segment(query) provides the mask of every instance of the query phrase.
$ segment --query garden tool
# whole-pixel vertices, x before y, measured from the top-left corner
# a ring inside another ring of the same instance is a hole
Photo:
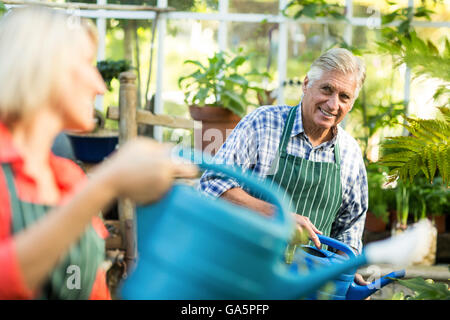
[[[282,192],[275,188],[267,181],[262,180],[243,172],[238,168],[213,163],[200,156],[201,163],[196,162],[202,169],[209,169],[218,174],[233,178],[252,190],[261,193],[275,208],[274,214],[268,217],[247,208],[238,206],[225,200],[208,196],[187,185],[176,185],[158,202],[144,206],[138,206],[136,213],[138,259],[135,266],[121,287],[120,293],[122,299],[165,299],[169,300],[192,299],[212,300],[217,299],[296,299],[309,296],[328,282],[336,278],[343,273],[363,265],[382,262],[398,264],[409,262],[426,233],[421,225],[394,238],[367,245],[362,254],[325,266],[303,272],[295,270],[284,261],[284,251],[295,229],[295,225],[288,203],[283,200]]]
[[[401,278],[405,276],[405,270],[394,271],[384,276],[365,286],[356,284],[354,280],[356,268],[346,270],[341,274],[327,286],[309,296],[309,299],[344,300],[361,300],[366,298],[384,286],[392,282],[394,278]],[[342,251],[346,256],[329,251],[331,250],[318,249],[314,246],[305,245],[301,245],[294,256],[292,267],[294,270],[306,264],[307,269],[311,271],[321,267],[331,267],[337,263],[341,263],[346,260],[356,258],[356,255],[351,247],[335,239],[321,235],[318,236],[321,243],[335,249]]]

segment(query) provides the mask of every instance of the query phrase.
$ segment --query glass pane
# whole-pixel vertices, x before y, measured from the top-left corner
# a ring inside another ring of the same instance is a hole
[[[218,4],[219,0],[187,0],[186,2],[194,3],[193,4],[189,10],[185,10],[185,11],[189,11],[205,13],[214,13],[218,12]],[[175,1],[183,3],[186,1],[184,0],[173,0],[171,1]],[[170,0],[169,0],[169,4],[170,4]]]
[[[343,24],[332,24],[328,25],[316,24],[309,24],[294,22],[288,23],[288,49],[287,76],[284,94],[286,104],[291,105],[296,105],[299,101],[302,93],[301,84],[313,61],[324,51],[342,41],[343,28]]]
[[[244,0],[246,1],[238,0],[229,0],[229,13],[251,13],[266,14],[270,14],[277,15],[278,13],[279,2],[276,0]]]
[[[107,27],[105,42],[105,60],[110,60],[115,61],[122,60],[126,60],[130,61],[133,68],[137,66],[135,51],[136,49],[136,45],[134,40],[136,35],[138,35],[139,41],[138,47],[143,51],[145,51],[145,44],[150,42],[150,37],[152,21],[137,20],[132,22],[131,21],[114,19],[107,19],[106,23]],[[118,79],[113,79],[110,84],[110,89],[105,93],[103,101],[104,111],[110,106],[118,106],[120,84]],[[148,64],[144,63],[142,55],[144,53],[140,51],[141,55],[140,63],[141,61],[141,77],[145,74],[144,65],[148,71]]]
[[[228,47],[231,52],[238,52],[239,49],[242,49],[242,54],[250,56],[249,63],[241,68],[244,72],[253,70],[257,72],[260,76],[249,77],[250,81],[266,90],[271,90],[276,89],[277,79],[277,50],[278,24],[268,23],[229,22],[227,26],[228,30]],[[273,97],[270,99],[262,99],[258,100],[256,95],[249,98],[251,102],[258,105],[263,104],[269,104],[273,102]],[[270,79],[261,74],[266,72],[270,75]],[[254,109],[250,106],[248,112]]]
[[[176,9],[176,11],[195,11],[198,9],[198,5],[195,3],[198,1],[192,0],[168,0],[168,6]]]
[[[383,2],[379,1],[363,0],[353,0],[353,16],[356,17],[377,17],[380,15],[380,11],[383,10],[384,11],[387,6]]]
[[[403,100],[404,98],[404,75],[405,71],[404,67],[396,68],[390,55],[386,55],[377,53],[375,42],[382,41],[381,35],[379,29],[371,29],[364,27],[353,27],[353,46],[361,50],[367,50],[360,56],[365,63],[366,69],[366,77],[364,85],[360,92],[357,100],[349,115],[346,124],[346,129],[364,146],[368,143],[376,144],[378,138],[374,138],[370,141],[366,140],[369,134],[374,136],[386,135],[388,131],[392,134],[397,134],[401,132],[401,126],[390,126],[396,118],[400,120],[397,116],[393,116],[404,110]],[[379,147],[372,146],[375,150],[371,157],[376,158]]]
[[[190,118],[188,107],[184,101],[184,94],[178,86],[178,79],[182,76],[188,75],[195,70],[193,64],[185,64],[184,61],[189,60],[199,60],[202,64],[218,50],[217,38],[218,22],[214,21],[178,20],[169,20],[167,27],[167,32],[165,40],[164,78],[162,98],[164,105],[164,114],[183,117]],[[176,143],[181,139],[190,139],[192,133],[188,130],[178,129],[163,128],[163,141],[168,141]],[[155,48],[154,72],[150,93],[154,95],[156,80],[156,68],[157,64],[156,57],[157,48]]]

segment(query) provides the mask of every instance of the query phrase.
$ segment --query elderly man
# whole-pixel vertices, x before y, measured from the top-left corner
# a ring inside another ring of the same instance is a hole
[[[345,49],[335,48],[328,51],[314,61],[303,82],[303,96],[298,106],[263,106],[246,116],[236,127],[216,155],[216,160],[224,163],[238,165],[245,170],[250,170],[260,177],[266,177],[283,188],[290,199],[299,228],[307,231],[310,238],[318,248],[321,245],[316,233],[333,237],[351,246],[356,252],[360,252],[362,247],[361,239],[368,205],[368,192],[366,172],[360,149],[356,141],[338,125],[351,109],[365,78],[365,67],[361,59]],[[200,189],[211,195],[224,198],[234,203],[248,207],[267,215],[273,213],[273,206],[247,190],[236,181],[218,176],[208,170],[201,178]]]

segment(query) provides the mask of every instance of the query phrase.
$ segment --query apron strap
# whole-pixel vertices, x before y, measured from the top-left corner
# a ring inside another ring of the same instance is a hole
[[[18,214],[13,214],[21,211],[20,204],[15,185],[14,178],[11,166],[9,163],[2,163],[2,168],[7,184],[7,188],[10,195],[10,203],[12,214],[12,219],[11,228],[12,234],[19,230],[25,223],[22,218],[22,215]]]
[[[338,142],[336,141],[334,149],[335,162],[338,168],[340,168],[340,151]]]
[[[14,181],[13,174],[11,167],[12,166],[8,163],[2,163],[1,165],[6,179],[8,190],[10,194],[10,197],[14,200],[18,199]]]
[[[279,150],[280,154],[286,154],[287,152],[287,147],[290,137],[295,120],[296,115],[298,107],[298,105],[291,109],[287,117],[283,130],[281,138],[281,142],[279,145]]]
[[[40,299],[88,299],[97,275],[98,270],[104,257],[104,240],[99,237],[90,224],[76,244],[72,245],[68,252],[62,257],[57,266],[53,268],[43,286],[41,292]],[[18,197],[14,181],[13,172],[10,163],[2,163],[2,167],[10,196],[10,203],[12,214],[11,233],[14,234],[26,228],[34,223],[46,214],[51,209],[49,206],[23,202]],[[66,284],[69,276],[67,272],[69,266],[77,265],[81,273],[80,283],[81,287],[72,289],[68,288]]]

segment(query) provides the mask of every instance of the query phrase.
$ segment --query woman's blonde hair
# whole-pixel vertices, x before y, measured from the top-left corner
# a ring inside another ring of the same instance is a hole
[[[0,20],[0,119],[5,125],[10,125],[35,111],[41,106],[49,101],[53,90],[55,90],[58,80],[65,76],[64,73],[73,57],[80,52],[78,48],[83,34],[87,34],[96,46],[97,44],[97,33],[95,27],[91,21],[82,19],[76,16],[69,16],[61,11],[40,6],[29,6],[12,9]]]

